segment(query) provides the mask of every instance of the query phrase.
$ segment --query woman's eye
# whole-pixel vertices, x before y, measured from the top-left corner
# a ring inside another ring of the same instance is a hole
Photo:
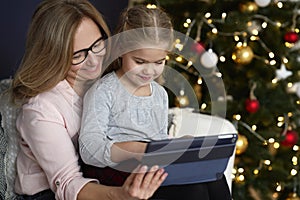
[[[73,55],[73,59],[77,59],[80,58],[80,55]]]
[[[92,46],[94,47],[92,48],[96,48],[100,46],[101,45],[101,41],[98,42]]]

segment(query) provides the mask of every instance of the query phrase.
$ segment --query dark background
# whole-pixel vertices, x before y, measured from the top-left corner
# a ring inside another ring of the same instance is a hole
[[[0,23],[1,30],[0,35],[0,57],[1,61],[0,68],[0,80],[4,78],[8,78],[13,76],[21,60],[23,55],[27,30],[29,24],[33,13],[36,7],[41,0],[5,0],[1,2]],[[89,0],[103,15],[107,23],[112,31],[118,20],[118,16],[122,9],[128,5],[128,1],[122,0]]]

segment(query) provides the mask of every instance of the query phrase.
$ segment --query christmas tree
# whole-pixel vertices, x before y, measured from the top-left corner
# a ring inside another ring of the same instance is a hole
[[[186,47],[184,41],[178,39],[174,46],[178,48],[178,54],[171,56],[169,64],[186,78],[194,90],[198,101],[199,112],[211,113],[212,105],[214,101],[227,101],[226,118],[236,125],[239,135],[239,139],[237,143],[235,167],[233,174],[233,199],[263,199],[300,199],[299,159],[299,147],[298,134],[300,130],[300,115],[299,110],[300,98],[300,43],[298,36],[300,25],[300,0],[178,0],[147,0],[131,2],[135,4],[141,3],[151,6],[157,5],[163,8],[170,14],[176,31],[181,32],[195,41],[193,45]],[[226,95],[222,98],[212,99],[206,85],[216,83],[218,79],[223,81]],[[196,106],[189,104],[189,97],[184,94],[186,89],[182,87],[177,96],[170,94],[170,107],[175,106]],[[179,57],[182,48],[188,48],[193,55],[186,58]],[[197,61],[202,68],[201,74],[195,65]]]

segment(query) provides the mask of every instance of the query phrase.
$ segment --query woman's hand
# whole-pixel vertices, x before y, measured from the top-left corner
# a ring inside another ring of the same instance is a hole
[[[167,173],[163,171],[165,170],[157,166],[153,166],[148,172],[147,170],[147,166],[141,166],[143,167],[139,167],[135,169],[133,173],[129,176],[122,187],[122,191],[124,192],[125,196],[127,196],[134,199],[134,198],[139,199],[147,199],[151,197],[154,193],[160,186],[167,176]],[[121,199],[127,199],[123,194]]]

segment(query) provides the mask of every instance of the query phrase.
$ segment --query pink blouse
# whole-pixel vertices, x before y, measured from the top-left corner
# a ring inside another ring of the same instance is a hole
[[[78,96],[70,86],[66,80],[60,82],[57,86],[49,91],[38,95],[30,99],[28,103],[23,106],[20,114],[18,117],[16,126],[21,136],[21,149],[17,159],[17,175],[15,187],[15,192],[19,194],[24,194],[31,195],[49,188],[56,193],[56,199],[65,200],[75,200],[79,191],[87,183],[95,180],[83,178],[78,161],[78,149],[77,140],[80,127],[82,108],[82,98]]]

